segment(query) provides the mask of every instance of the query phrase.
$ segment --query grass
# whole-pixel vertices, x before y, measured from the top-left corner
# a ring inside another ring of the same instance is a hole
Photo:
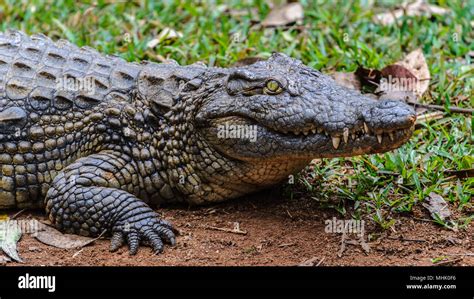
[[[280,51],[299,59],[312,67],[326,71],[353,71],[360,65],[371,68],[380,68],[400,59],[408,52],[420,47],[425,54],[432,78],[430,88],[421,101],[446,106],[474,107],[473,92],[474,72],[472,57],[467,53],[474,50],[474,35],[471,23],[474,13],[474,1],[439,1],[435,3],[453,11],[449,16],[408,17],[391,26],[381,26],[373,23],[372,18],[375,13],[393,8],[393,3],[387,0],[375,5],[364,1],[349,3],[345,1],[301,1],[305,7],[304,27],[288,27],[276,29],[265,29],[255,26],[271,10],[265,1],[204,1],[198,5],[193,1],[130,1],[126,3],[115,3],[111,1],[34,1],[4,0],[0,6],[0,29],[16,28],[31,34],[42,32],[53,38],[65,38],[78,45],[88,45],[106,53],[119,55],[130,61],[176,59],[181,65],[203,60],[207,65],[227,66],[244,57],[253,56],[268,57],[272,51]],[[290,193],[313,197],[323,205],[336,209],[343,215],[357,218],[369,217],[384,230],[392,225],[397,214],[410,213],[432,192],[442,195],[460,214],[455,224],[466,227],[474,216],[473,208],[474,178],[460,179],[447,175],[444,171],[472,168],[474,163],[473,153],[472,116],[448,113],[444,119],[424,124],[416,130],[411,141],[398,150],[386,154],[326,160],[314,164],[299,175],[298,184],[289,187]],[[147,43],[166,27],[182,32],[183,38],[158,44],[154,49],[147,48]]]

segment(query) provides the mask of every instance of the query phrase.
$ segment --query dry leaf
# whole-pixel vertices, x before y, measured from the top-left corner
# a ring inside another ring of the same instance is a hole
[[[0,249],[10,258],[18,262],[23,262],[18,253],[17,244],[21,237],[22,233],[20,227],[13,222],[7,221],[0,222]]]
[[[441,15],[447,14],[451,10],[437,6],[426,3],[424,0],[418,0],[412,3],[404,3],[401,8],[393,11],[378,14],[374,16],[374,21],[382,25],[387,26],[393,24],[396,20],[401,18],[406,15],[407,16],[419,16],[424,15],[429,17],[434,14]]]
[[[375,69],[369,69],[361,67],[358,67],[355,73],[358,77],[362,85],[362,86],[366,87],[370,89],[374,89],[377,88],[382,77],[382,76],[380,71]]]
[[[297,2],[289,3],[283,6],[274,9],[270,11],[270,12],[262,22],[262,26],[267,27],[280,26],[284,26],[302,20],[304,16],[303,8],[301,4]]]
[[[344,86],[350,89],[359,90],[361,90],[361,83],[358,76],[354,73],[334,72],[336,73],[331,74],[331,76],[339,85]]]
[[[380,100],[386,99],[397,100],[408,102],[417,102],[417,99],[422,97],[422,96],[429,86],[430,74],[422,50],[418,49],[408,54],[403,60],[387,66],[381,70],[360,67],[353,73],[348,73],[336,72],[331,75],[337,83],[350,89],[359,90],[369,91],[371,93],[365,93],[366,96],[370,96]]]
[[[416,79],[416,77],[410,70],[403,66],[397,64],[394,64],[387,66],[382,69],[381,72],[382,77],[387,78],[391,77],[398,78],[405,78]]]
[[[409,100],[414,101],[422,96],[429,86],[430,73],[421,49],[417,49],[407,55],[404,59],[382,69],[381,74],[382,78],[376,91],[374,92],[382,92],[381,99],[386,98],[397,99],[407,101]]]
[[[404,67],[399,65],[394,64],[386,67],[381,70],[382,77],[376,90],[375,89],[375,93],[379,94],[379,100],[387,99],[405,101],[416,100],[416,96],[414,92],[417,82],[416,78],[409,70]]]
[[[91,243],[96,240],[96,239],[70,234],[63,234],[57,230],[49,226],[45,226],[44,230],[38,232],[33,235],[36,239],[45,244],[59,248],[68,249],[81,248]]]
[[[444,220],[443,221],[451,216],[451,212],[447,203],[441,196],[433,192],[432,191],[426,199],[427,203],[423,203],[423,206],[428,209],[428,210],[431,214],[432,218],[435,219],[440,218],[438,219]]]
[[[415,93],[419,98],[426,92],[429,86],[430,80],[430,72],[423,53],[421,49],[418,49],[413,51],[406,55],[404,59],[395,63],[396,65],[400,65],[406,68],[415,76],[418,81],[417,87]]]

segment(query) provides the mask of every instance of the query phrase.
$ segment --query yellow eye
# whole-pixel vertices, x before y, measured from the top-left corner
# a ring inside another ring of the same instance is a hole
[[[268,80],[264,89],[265,94],[268,94],[273,95],[281,93],[283,90],[279,83],[275,80]]]

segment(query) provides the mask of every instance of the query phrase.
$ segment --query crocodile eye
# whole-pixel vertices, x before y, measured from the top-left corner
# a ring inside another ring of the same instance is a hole
[[[275,95],[280,93],[284,90],[283,89],[278,81],[274,80],[268,80],[263,90],[265,94],[271,95]]]

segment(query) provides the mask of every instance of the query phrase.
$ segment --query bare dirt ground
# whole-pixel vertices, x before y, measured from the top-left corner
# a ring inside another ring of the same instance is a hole
[[[474,231],[472,224],[468,229],[456,232],[422,219],[429,219],[429,214],[423,209],[416,207],[413,213],[399,216],[393,228],[384,231],[366,224],[366,238],[371,251],[367,254],[360,245],[347,244],[342,257],[338,256],[341,246],[341,234],[325,233],[325,220],[335,218],[342,219],[334,210],[324,209],[313,199],[282,199],[271,192],[267,192],[213,206],[189,208],[185,206],[160,208],[159,212],[174,224],[181,234],[175,247],[166,246],[164,254],[154,255],[149,247],[142,246],[136,256],[129,256],[128,250],[125,246],[116,253],[109,253],[109,240],[101,239],[81,249],[67,250],[45,245],[28,235],[24,235],[19,243],[19,252],[25,264],[11,263],[7,265],[91,265],[128,266],[191,265],[195,266],[220,265],[298,265],[302,264],[326,266],[411,265],[433,265],[431,259],[443,256],[448,258],[440,264],[461,266],[474,265],[473,246]],[[25,211],[17,219],[33,218],[46,220],[42,211],[33,212]],[[239,223],[240,229],[245,235],[216,229],[233,230],[235,221]],[[371,240],[367,239],[370,234]]]

